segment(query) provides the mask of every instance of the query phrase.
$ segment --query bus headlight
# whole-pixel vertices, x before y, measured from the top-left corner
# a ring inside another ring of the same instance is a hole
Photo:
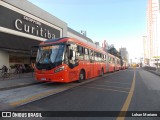
[[[62,66],[54,70],[55,73],[59,72],[64,70],[64,66]]]

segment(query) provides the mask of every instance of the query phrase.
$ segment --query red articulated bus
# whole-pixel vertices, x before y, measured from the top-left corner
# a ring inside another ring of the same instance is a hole
[[[108,53],[108,62],[107,60],[108,64],[109,67],[108,72],[112,72],[119,71],[121,69],[121,65],[120,58],[117,57],[113,55]]]
[[[59,38],[47,40],[43,42],[38,46],[38,50],[37,55],[35,66],[35,76],[38,81],[61,82],[67,83],[68,82],[76,81],[81,82],[82,80],[91,78],[102,75],[107,72],[106,67],[107,69],[107,55],[105,51],[101,48],[90,42],[85,41],[81,41],[73,38],[63,37],[65,38]]]
[[[115,70],[115,56],[111,54],[108,53],[108,62],[109,68],[108,72],[114,72]]]
[[[123,69],[127,69],[128,67],[127,63],[124,59],[123,61]]]
[[[121,70],[123,70],[127,69],[128,65],[127,67],[127,63],[124,59],[123,62],[123,63],[121,67]]]
[[[118,71],[121,69],[121,65],[120,60],[118,57],[115,57],[115,70]]]
[[[122,63],[121,70],[127,69],[126,68],[126,66],[125,68],[126,64],[124,60],[123,61],[123,65]]]

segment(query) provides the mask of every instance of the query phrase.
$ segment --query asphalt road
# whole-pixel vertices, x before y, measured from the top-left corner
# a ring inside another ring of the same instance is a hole
[[[65,115],[68,111],[84,111],[90,116],[86,117],[53,117],[51,118],[47,117],[42,119],[65,120],[104,120],[124,120],[122,119],[131,120],[155,120],[159,120],[160,118],[156,117],[118,117],[120,112],[113,112],[116,111],[133,111],[133,114],[139,111],[160,111],[160,77],[148,72],[143,70],[139,68],[133,69],[129,69],[125,70],[114,73],[96,80],[67,90],[41,99],[9,110],[16,111],[66,111]],[[104,114],[110,114],[109,112],[104,113],[101,118],[98,116],[99,111],[113,111],[112,115],[115,114],[115,117],[107,117]],[[78,114],[73,112],[74,115]],[[72,112],[68,112],[70,115]],[[16,117],[11,119],[17,119]],[[127,115],[127,113],[123,112],[125,114]]]

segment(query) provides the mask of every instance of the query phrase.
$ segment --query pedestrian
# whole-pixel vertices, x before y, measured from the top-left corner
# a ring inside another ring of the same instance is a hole
[[[3,71],[1,72],[7,73],[8,72],[8,68],[4,65],[3,65],[1,70]]]
[[[20,63],[19,68],[19,73],[22,73],[22,65]]]
[[[22,73],[26,72],[26,69],[24,64],[22,64]]]

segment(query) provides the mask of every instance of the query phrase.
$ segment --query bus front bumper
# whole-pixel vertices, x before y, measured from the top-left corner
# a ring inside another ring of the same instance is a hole
[[[49,74],[45,74],[35,73],[35,76],[36,80],[43,82],[68,82],[67,78],[67,74],[63,72],[59,72],[61,73]]]

